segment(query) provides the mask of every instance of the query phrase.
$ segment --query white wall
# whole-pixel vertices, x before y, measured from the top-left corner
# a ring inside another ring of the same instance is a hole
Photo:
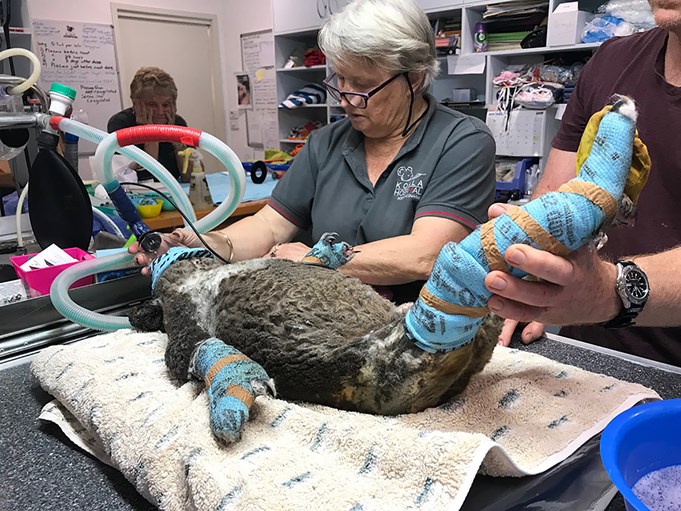
[[[173,0],[122,0],[114,3],[181,11],[192,13],[216,14],[220,33],[220,53],[224,64],[222,69],[225,99],[225,123],[228,128],[227,143],[242,160],[262,157],[262,151],[247,147],[245,117],[241,116],[238,123],[239,129],[235,131],[229,130],[229,110],[237,110],[234,73],[241,70],[240,34],[250,32],[272,29],[272,0],[250,0],[246,3],[242,0]],[[48,19],[81,22],[112,24],[111,0],[27,0],[27,10],[23,20],[26,27],[30,25],[30,19]],[[128,91],[128,84],[121,84],[121,90]],[[88,161],[81,161],[79,165],[89,167]]]

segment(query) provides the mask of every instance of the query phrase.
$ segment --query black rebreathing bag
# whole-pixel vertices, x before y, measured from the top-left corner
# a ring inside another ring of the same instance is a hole
[[[77,247],[87,251],[90,242],[93,218],[91,202],[83,182],[66,160],[57,151],[58,136],[43,131],[38,138],[39,151],[29,170],[29,189],[28,193],[29,215],[33,232],[40,247],[44,249],[53,243],[63,249]]]

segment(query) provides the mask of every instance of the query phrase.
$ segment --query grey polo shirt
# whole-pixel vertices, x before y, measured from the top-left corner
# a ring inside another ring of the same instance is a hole
[[[311,239],[316,242],[324,232],[338,232],[340,240],[356,245],[410,233],[415,219],[427,216],[447,218],[460,223],[472,230],[487,219],[487,210],[494,197],[496,184],[494,167],[495,145],[492,135],[484,122],[442,106],[428,93],[428,112],[373,187],[368,177],[362,133],[353,129],[348,118],[312,132],[311,136],[273,192],[269,205],[294,224],[305,230],[311,230]]]

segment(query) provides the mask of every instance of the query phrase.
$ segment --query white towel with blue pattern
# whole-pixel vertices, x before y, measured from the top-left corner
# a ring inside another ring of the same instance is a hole
[[[49,347],[36,357],[31,368],[44,388],[58,399],[46,405],[42,418],[53,418],[78,445],[121,471],[150,502],[165,510],[265,509],[278,510],[316,509],[363,510],[459,510],[476,475],[517,476],[541,473],[561,462],[602,429],[617,414],[645,399],[660,399],[651,389],[548,360],[540,356],[499,346],[483,372],[474,376],[466,391],[451,403],[416,414],[393,417],[374,416],[261,397],[257,399],[241,441],[228,447],[217,443],[210,429],[207,396],[200,382],[179,385],[170,379],[164,363],[166,335],[125,330],[88,339],[72,345]]]

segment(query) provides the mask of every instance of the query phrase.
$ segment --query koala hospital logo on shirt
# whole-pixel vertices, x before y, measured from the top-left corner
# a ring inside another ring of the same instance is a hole
[[[424,186],[423,181],[421,178],[427,174],[423,173],[415,173],[411,166],[402,166],[397,169],[397,176],[401,179],[397,182],[394,193],[398,200],[414,198],[418,199],[421,197]]]

